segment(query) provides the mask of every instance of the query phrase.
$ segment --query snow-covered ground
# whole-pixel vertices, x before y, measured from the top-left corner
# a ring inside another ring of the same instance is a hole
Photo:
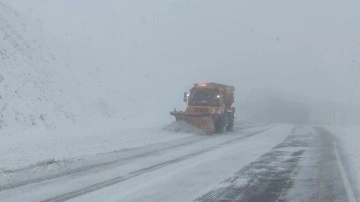
[[[103,153],[133,148],[178,138],[192,135],[190,134],[174,134],[165,132],[160,128],[146,128],[142,129],[115,130],[110,132],[108,131],[82,131],[85,133],[75,133],[71,131],[63,131],[51,134],[52,135],[25,135],[20,137],[14,138],[10,136],[2,138],[0,145],[0,153],[2,154],[0,158],[1,164],[1,170],[10,170],[22,168],[30,165],[34,165],[39,163],[53,160],[60,163],[62,161],[73,159],[82,158],[88,156],[92,156]]]
[[[60,136],[53,139],[44,139],[42,144],[31,142],[23,144],[21,149],[5,156],[14,156],[14,159],[0,159],[7,164],[17,166],[20,161],[35,155],[37,160],[52,158],[55,160],[28,166],[22,169],[1,171],[0,199],[6,201],[20,200],[35,201],[52,197],[57,194],[61,194],[80,189],[92,184],[102,187],[114,180],[115,182],[122,179],[115,176],[123,176],[130,179],[125,184],[121,183],[99,192],[95,192],[75,199],[79,201],[100,201],[104,200],[111,201],[143,201],[147,199],[151,201],[188,201],[195,198],[244,166],[255,160],[283,141],[291,132],[293,127],[288,125],[270,126],[272,125],[245,129],[238,128],[234,132],[222,135],[213,136],[190,134],[157,129],[147,130],[124,131],[116,134],[104,134],[105,136],[90,135],[87,140],[69,137],[65,138]],[[12,152],[12,147],[8,146],[7,152]],[[182,192],[176,192],[180,187]],[[20,145],[14,141],[13,145]],[[32,160],[36,162],[35,157],[28,161]],[[142,194],[137,194],[140,189]],[[197,181],[192,180],[196,176]],[[90,191],[85,188],[84,192]],[[22,194],[17,194],[20,190]]]
[[[349,177],[351,181],[354,185],[353,186],[358,189],[356,190],[359,196],[360,194],[360,157],[360,146],[359,148],[360,140],[360,127],[358,126],[347,126],[343,127],[337,127],[332,129],[333,134],[340,140],[340,144],[341,148],[344,152],[345,157],[344,158],[348,162],[345,162],[349,171],[351,175]]]
[[[125,129],[121,126],[111,131],[98,130],[100,131],[89,130],[82,133],[77,133],[70,130],[65,130],[49,135],[28,134],[16,137],[10,136],[3,136],[0,145],[0,163],[0,176],[5,177],[11,180],[11,175],[21,173],[22,171],[41,172],[47,169],[54,169],[67,163],[76,163],[103,154],[132,149],[175,140],[194,136],[194,132],[200,134],[195,136],[206,137],[194,128],[185,124],[171,124],[162,128]],[[258,127],[252,130],[259,130]],[[6,183],[3,180],[1,184]],[[28,172],[24,173],[28,176]]]
[[[15,167],[1,170],[0,201],[145,201],[213,201],[232,198],[255,199],[262,201],[275,201],[280,198],[286,201],[344,201],[348,199],[355,202],[358,195],[353,191],[354,185],[346,186],[344,179],[351,179],[351,172],[348,168],[346,152],[339,150],[342,156],[337,156],[336,144],[342,146],[344,142],[338,142],[331,134],[339,134],[335,129],[330,133],[326,128],[306,125],[297,126],[277,124],[247,128],[237,125],[234,132],[212,136],[196,134],[197,130],[189,126],[186,130],[194,133],[190,133],[179,131],[186,125],[173,125],[165,128],[119,130],[115,133],[103,134],[88,134],[85,142],[83,138],[70,134],[66,139],[60,135],[49,139],[44,139],[42,143],[36,141],[23,144],[20,150],[12,152],[13,146],[0,145],[9,149],[0,152],[8,152],[6,156],[14,155],[15,159],[0,159],[4,162]],[[18,167],[18,163],[30,156],[37,156],[27,160],[35,162],[25,167]],[[338,163],[345,165],[345,170],[339,169]],[[18,142],[9,143],[15,146],[21,144]]]
[[[58,78],[57,73],[62,67],[56,62],[53,54],[37,25],[37,24],[27,19],[10,7],[0,2],[0,99],[0,136],[12,134],[18,134],[33,128],[40,130],[45,128],[52,129],[56,128],[60,122],[66,121],[70,122],[73,117],[70,106],[66,102],[68,99],[61,94],[56,78]]]

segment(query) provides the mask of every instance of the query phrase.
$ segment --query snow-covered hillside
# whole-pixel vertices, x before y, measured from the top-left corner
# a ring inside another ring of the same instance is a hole
[[[164,107],[162,112],[157,112],[162,104],[163,88],[169,78],[164,77],[163,81],[157,80],[164,75],[164,67],[151,67],[135,65],[134,58],[130,60],[119,58],[119,61],[110,60],[102,46],[89,48],[88,45],[94,43],[91,35],[82,38],[84,31],[77,32],[71,27],[83,24],[75,18],[73,25],[69,20],[69,26],[62,26],[58,31],[62,34],[49,33],[49,27],[43,24],[41,20],[36,20],[23,13],[18,12],[5,3],[0,2],[0,107],[0,123],[1,135],[21,134],[30,132],[47,134],[55,128],[74,130],[82,134],[85,130],[101,130],[98,128],[112,128],[120,126],[126,127],[131,126],[160,124],[170,119],[168,112],[174,105],[170,102]],[[151,119],[156,113],[161,113],[160,118]],[[64,37],[63,33],[69,33],[72,38]],[[177,92],[180,101],[181,92]]]
[[[54,56],[44,40],[38,26],[26,20],[18,13],[4,4],[0,3],[0,99],[0,126],[1,134],[9,134],[15,130],[26,130],[34,127],[47,129],[56,128],[59,121],[71,121],[74,117],[70,110],[66,105],[66,100],[61,95],[60,89],[54,82],[54,75],[61,67],[57,65]]]

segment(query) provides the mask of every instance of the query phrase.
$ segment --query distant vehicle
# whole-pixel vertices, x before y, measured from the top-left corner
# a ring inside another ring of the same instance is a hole
[[[184,92],[184,102],[188,102],[188,105],[185,112],[175,110],[169,113],[175,117],[177,121],[184,121],[190,124],[203,130],[208,134],[221,133],[226,129],[226,131],[233,131],[235,108],[231,106],[234,102],[234,94],[235,88],[231,86],[215,83],[196,83],[192,89],[188,92]]]

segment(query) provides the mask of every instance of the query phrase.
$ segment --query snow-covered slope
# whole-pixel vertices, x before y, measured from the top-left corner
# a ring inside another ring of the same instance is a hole
[[[120,3],[107,1],[97,7],[98,2],[88,2],[85,7],[73,6],[68,2],[44,2],[35,0],[28,2],[2,0],[9,5],[15,4],[18,13],[1,3],[2,25],[1,47],[6,51],[5,59],[1,61],[4,93],[3,98],[4,108],[3,128],[14,129],[28,129],[41,124],[53,128],[63,123],[63,119],[72,121],[79,130],[92,128],[94,129],[116,127],[120,125],[140,127],[166,124],[174,119],[167,113],[175,107],[185,107],[181,100],[182,92],[189,89],[193,82],[203,79],[220,82],[226,80],[216,79],[215,73],[203,65],[199,65],[202,56],[195,62],[188,61],[187,56],[195,54],[183,52],[185,45],[197,41],[197,35],[204,33],[202,27],[194,36],[184,25],[178,26],[171,21],[182,21],[182,15],[176,12],[182,5],[166,2],[162,8],[157,7],[162,3],[139,5],[130,1]],[[180,30],[187,30],[190,35],[182,39],[178,34]],[[172,19],[163,18],[171,13],[176,14]],[[159,8],[163,12],[153,13]],[[69,128],[69,125],[62,125],[62,128]],[[176,54],[180,52],[186,55]]]
[[[24,130],[35,127],[50,128],[55,128],[60,120],[69,120],[73,119],[73,115],[64,105],[66,99],[62,99],[59,89],[54,83],[55,69],[59,68],[51,51],[47,46],[37,25],[28,21],[23,18],[16,12],[4,4],[0,3],[0,99],[0,126],[1,134],[8,134],[12,131],[17,130]]]
[[[92,32],[88,33],[89,36],[83,37],[85,30],[75,32],[72,26],[77,26],[83,24],[76,18],[67,25],[50,30],[57,30],[60,34],[49,32],[49,25],[43,25],[42,20],[35,20],[23,13],[19,13],[6,4],[0,2],[0,123],[1,135],[23,134],[31,132],[49,134],[50,130],[57,128],[84,133],[85,129],[89,131],[100,130],[107,128],[116,128],[120,125],[124,127],[132,126],[136,127],[162,123],[168,119],[168,112],[173,104],[169,102],[161,113],[163,118],[152,119],[158,112],[161,105],[160,99],[163,83],[157,79],[162,76],[163,68],[152,67],[129,64],[129,59],[109,60],[104,47],[99,44],[99,48],[87,46],[94,43]],[[69,33],[73,38],[64,37],[63,33]],[[112,40],[108,38],[106,44]],[[163,76],[164,80],[169,79]]]

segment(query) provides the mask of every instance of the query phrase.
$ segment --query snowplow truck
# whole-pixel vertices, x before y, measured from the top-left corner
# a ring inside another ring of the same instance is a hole
[[[203,130],[208,134],[221,133],[225,130],[228,131],[232,131],[234,124],[234,118],[235,108],[231,106],[234,102],[234,94],[235,88],[231,86],[215,83],[196,83],[193,88],[189,92],[185,92],[183,100],[188,103],[185,113],[184,111],[177,111],[176,109],[169,113],[175,117],[177,121],[184,121],[194,126]]]

